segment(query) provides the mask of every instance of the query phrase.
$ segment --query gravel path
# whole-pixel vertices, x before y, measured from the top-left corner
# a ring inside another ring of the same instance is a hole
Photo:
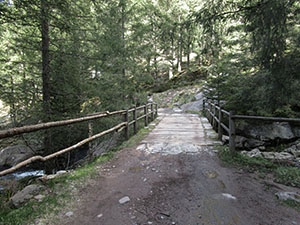
[[[232,168],[226,168],[221,166],[215,153],[214,146],[219,143],[216,139],[216,135],[206,119],[193,114],[173,113],[165,113],[161,111],[160,116],[161,121],[156,127],[136,148],[124,149],[116,154],[115,158],[99,168],[99,174],[92,183],[82,190],[77,200],[81,203],[72,216],[65,218],[65,224],[73,225],[82,224],[90,225],[94,224],[107,225],[170,225],[174,224],[183,225],[227,225],[231,224],[250,225],[289,225],[300,224],[300,213],[295,210],[281,205],[275,197],[274,193],[282,186],[278,185],[271,185],[260,179],[255,175]]]

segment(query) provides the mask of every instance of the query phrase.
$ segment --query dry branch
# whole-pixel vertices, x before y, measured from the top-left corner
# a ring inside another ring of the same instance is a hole
[[[0,172],[0,176],[3,176],[10,173],[14,172],[19,169],[27,165],[36,161],[46,161],[73,150],[85,144],[103,136],[117,130],[118,132],[128,124],[125,122],[122,123],[108,130],[104,131],[86,139],[85,139],[74,145],[64,149],[57,152],[44,157],[40,156],[35,156],[28,159],[6,170],[4,170]]]

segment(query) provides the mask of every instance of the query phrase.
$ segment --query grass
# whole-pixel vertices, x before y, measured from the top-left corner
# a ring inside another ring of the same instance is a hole
[[[300,188],[300,169],[296,167],[279,167],[274,170],[275,175],[275,180],[276,182],[285,184],[291,186]]]
[[[300,203],[292,200],[284,200],[286,201],[282,201],[282,205],[283,204],[292,208],[294,208],[299,211],[300,211]]]
[[[251,172],[255,172],[255,171],[259,172],[259,173],[262,178],[264,173],[270,173],[274,175],[275,181],[282,184],[300,188],[300,169],[296,167],[284,166],[279,165],[262,158],[252,158],[237,152],[237,153],[233,154],[230,152],[228,147],[219,146],[219,157],[221,161],[227,165],[235,166],[246,169]]]
[[[34,223],[39,217],[52,214],[56,215],[61,212],[64,207],[68,204],[77,190],[85,186],[89,180],[96,176],[98,171],[97,166],[98,166],[110,160],[114,157],[115,152],[124,148],[128,148],[136,146],[155,126],[141,129],[140,128],[139,132],[128,140],[124,142],[119,146],[110,150],[110,151],[95,159],[92,162],[77,169],[68,174],[66,174],[52,180],[46,181],[47,192],[43,194],[46,196],[42,202],[32,201],[29,202],[17,209],[11,207],[8,203],[9,195],[0,195],[0,225],[17,225]],[[159,122],[154,120],[155,125]]]

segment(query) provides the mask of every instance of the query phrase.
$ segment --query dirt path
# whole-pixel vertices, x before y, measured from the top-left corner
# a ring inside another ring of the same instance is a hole
[[[227,225],[231,224],[250,225],[279,225],[300,224],[300,213],[295,210],[281,205],[276,199],[274,193],[279,190],[275,187],[266,186],[263,180],[258,179],[256,175],[247,173],[231,168],[225,168],[220,166],[213,147],[217,143],[215,134],[206,119],[190,114],[166,114],[160,113],[161,122],[140,144],[137,148],[125,149],[119,152],[114,159],[99,169],[99,175],[92,184],[82,190],[79,198],[80,206],[70,218],[66,218],[66,224],[73,225],[88,225],[92,224],[109,225],[169,225],[173,224],[184,225]],[[123,204],[118,201],[126,196],[131,200]]]

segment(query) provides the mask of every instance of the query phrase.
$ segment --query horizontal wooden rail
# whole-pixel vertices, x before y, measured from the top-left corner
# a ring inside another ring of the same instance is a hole
[[[44,123],[33,125],[26,126],[8,129],[6,130],[0,131],[0,139],[10,137],[24,133],[28,133],[36,131],[50,128],[63,126],[81,122],[86,121],[93,120],[109,116],[121,114],[125,112],[125,110],[120,110],[122,111],[108,112],[103,113],[74,119],[66,120],[51,122]]]
[[[139,117],[136,119],[138,121],[146,117],[146,115],[143,115]]]
[[[233,117],[231,118],[236,119],[255,120],[258,120],[274,122],[296,122],[294,123],[300,122],[300,119],[294,118],[289,118],[273,117],[269,117],[253,116],[236,115],[231,116]]]
[[[227,111],[222,109],[221,112],[229,116],[231,114]]]
[[[221,123],[221,127],[227,132],[228,135],[229,133],[229,128],[223,123]]]
[[[145,107],[145,105],[141,106],[140,106],[136,108],[138,110],[146,108]]]
[[[122,123],[108,130],[102,132],[91,137],[85,139],[76,144],[64,149],[44,157],[40,156],[40,155],[32,157],[8,169],[0,172],[0,176],[3,176],[16,171],[17,170],[23,167],[36,161],[42,161],[44,162],[48,160],[52,159],[70,151],[71,151],[83,145],[101,137],[112,132],[117,130],[119,132],[122,130],[120,129],[127,126],[127,123]]]

